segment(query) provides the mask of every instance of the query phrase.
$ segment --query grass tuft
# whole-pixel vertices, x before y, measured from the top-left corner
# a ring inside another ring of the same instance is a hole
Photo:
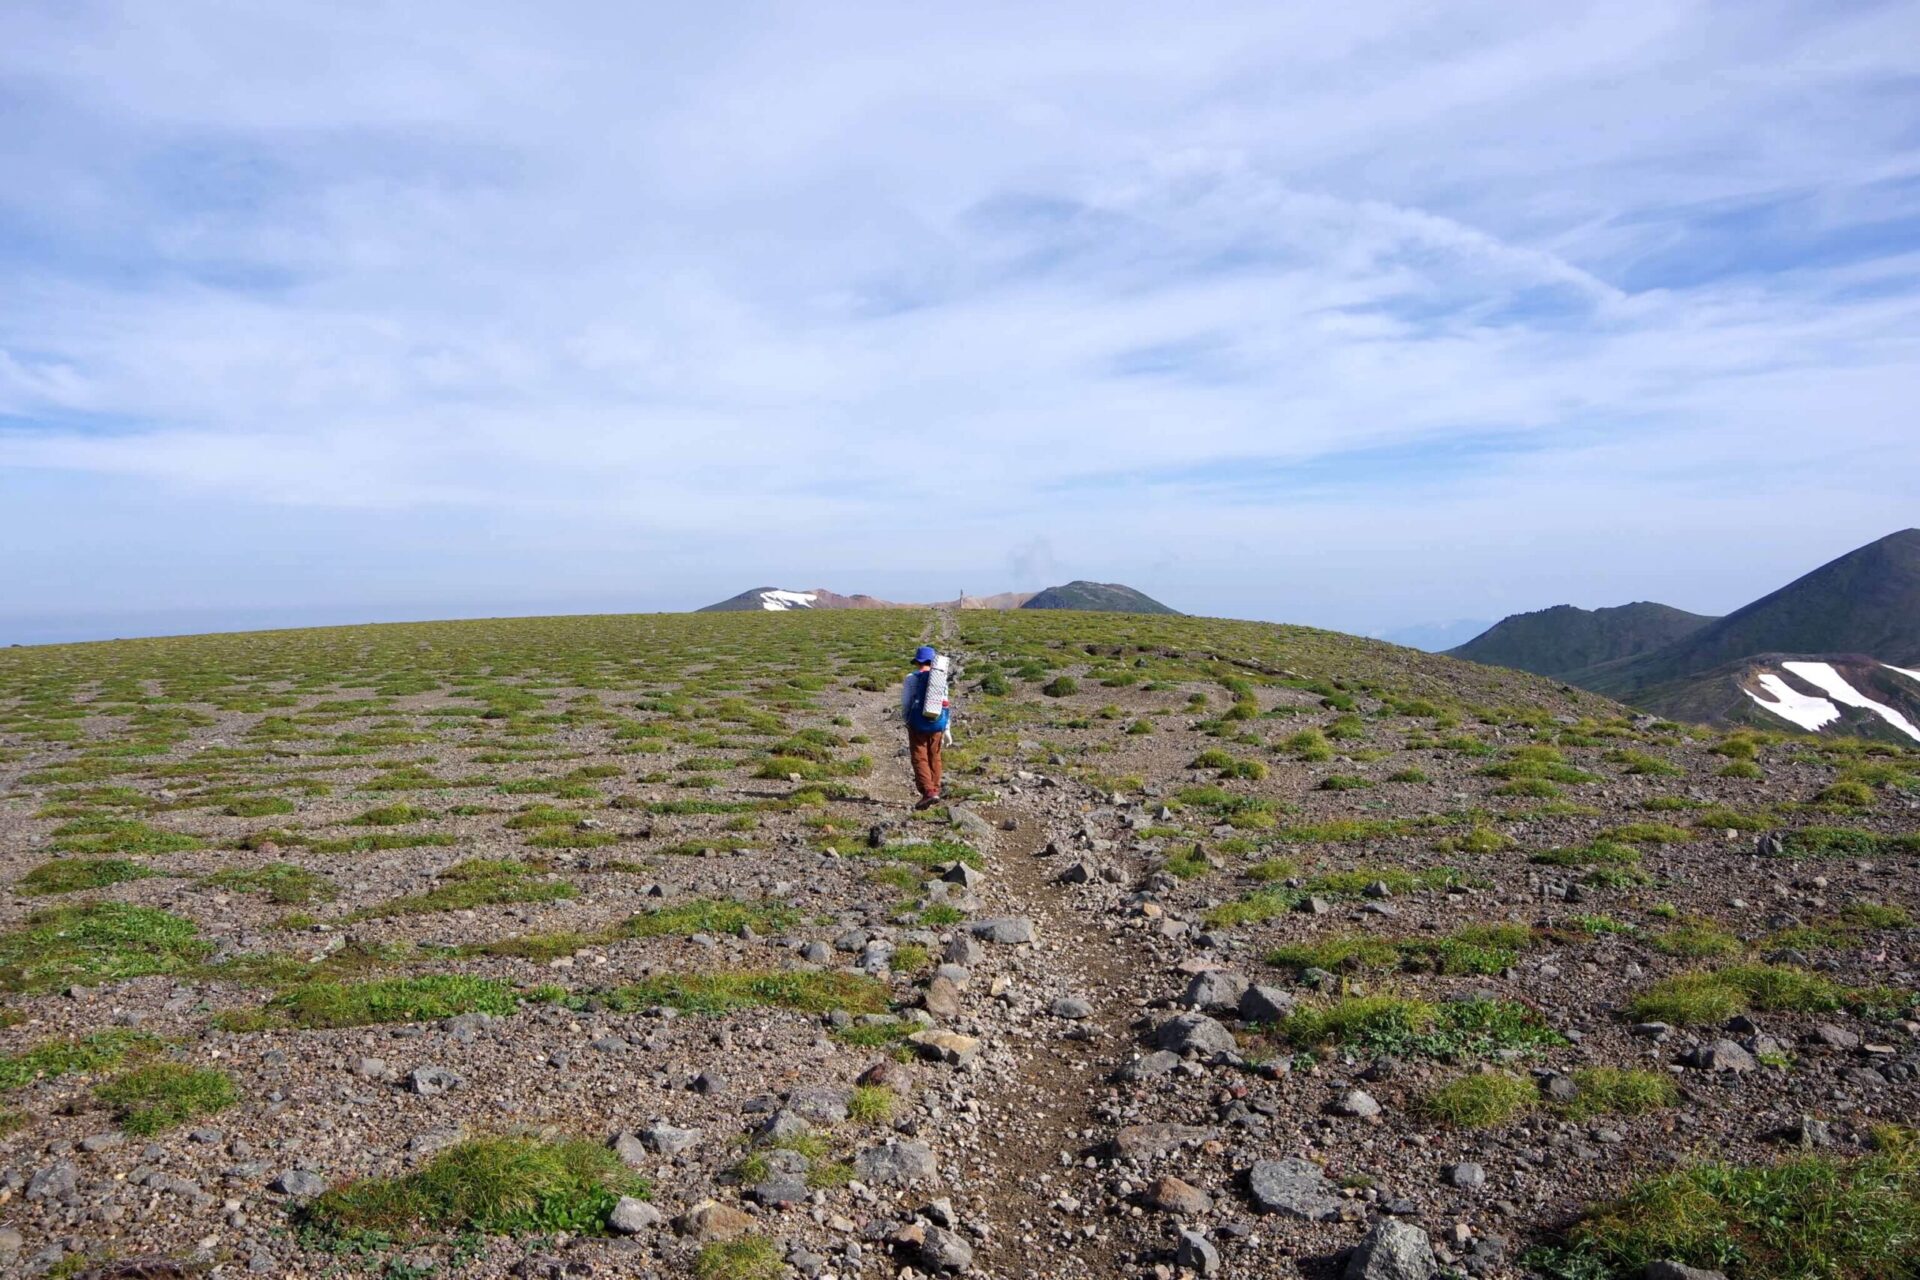
[[[1484,1073],[1459,1077],[1433,1090],[1421,1101],[1421,1111],[1442,1123],[1465,1128],[1485,1128],[1503,1124],[1538,1105],[1539,1092],[1529,1081],[1507,1073]]]
[[[121,1127],[134,1135],[149,1136],[191,1120],[218,1112],[240,1101],[232,1080],[224,1072],[176,1063],[156,1063],[131,1070],[96,1088],[95,1095],[112,1108]]]
[[[14,891],[24,896],[43,896],[104,888],[116,884],[152,877],[160,874],[145,865],[125,859],[56,858],[36,866],[14,883]]]
[[[433,1233],[476,1233],[512,1236],[559,1233],[605,1234],[607,1217],[622,1195],[647,1196],[650,1187],[605,1146],[585,1139],[544,1140],[528,1136],[492,1136],[470,1139],[443,1150],[422,1168],[399,1177],[361,1180],[315,1198],[300,1214],[306,1225],[333,1236],[410,1239]]]
[[[331,1028],[433,1020],[473,1012],[503,1015],[514,1013],[520,1000],[513,988],[495,980],[459,975],[428,975],[419,977],[375,979],[361,982],[305,982],[275,997],[267,1006],[268,1016],[301,1028]]]
[[[784,1273],[785,1267],[779,1245],[764,1236],[749,1235],[730,1241],[715,1241],[704,1246],[694,1260],[694,1274],[698,1280],[775,1280]]]
[[[35,912],[16,929],[0,935],[0,990],[37,993],[73,985],[89,986],[154,974],[178,973],[194,967],[212,951],[212,946],[199,938],[195,924],[165,911],[113,902],[97,902]]]
[[[1920,1150],[1902,1145],[1851,1160],[1816,1155],[1769,1165],[1705,1163],[1638,1182],[1621,1199],[1592,1211],[1568,1233],[1573,1258],[1594,1264],[1585,1274],[1637,1276],[1653,1261],[1668,1260],[1741,1277],[1774,1280],[1846,1280],[1854,1277],[1890,1280],[1913,1275],[1913,1260],[1920,1245]]]

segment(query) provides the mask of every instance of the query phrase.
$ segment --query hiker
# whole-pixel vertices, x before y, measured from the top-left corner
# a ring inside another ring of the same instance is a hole
[[[914,807],[919,811],[929,808],[940,802],[943,743],[951,720],[951,697],[940,697],[936,715],[926,715],[927,691],[938,655],[932,646],[919,646],[914,656],[915,669],[906,678],[902,688],[901,705],[908,732],[911,763],[920,800]]]

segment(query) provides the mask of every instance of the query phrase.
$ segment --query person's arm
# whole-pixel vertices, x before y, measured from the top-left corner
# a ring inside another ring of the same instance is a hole
[[[910,673],[903,681],[900,700],[903,713],[909,712],[913,709],[911,705],[914,676]]]

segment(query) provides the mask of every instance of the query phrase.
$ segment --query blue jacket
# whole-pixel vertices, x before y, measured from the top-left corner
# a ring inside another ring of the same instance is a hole
[[[908,728],[925,732],[943,732],[949,727],[951,718],[951,703],[944,707],[937,719],[927,719],[921,713],[929,672],[913,671],[907,676],[902,689],[901,706],[904,720]]]

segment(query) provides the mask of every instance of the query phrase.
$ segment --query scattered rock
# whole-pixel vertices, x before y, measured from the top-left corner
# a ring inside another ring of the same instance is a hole
[[[656,1227],[662,1220],[662,1213],[650,1203],[630,1196],[622,1196],[609,1214],[608,1227],[617,1234],[633,1235]]]
[[[854,1163],[857,1176],[866,1183],[883,1186],[903,1185],[937,1180],[937,1168],[932,1151],[926,1143],[915,1140],[900,1140],[868,1148],[857,1153]]]
[[[1276,987],[1256,984],[1249,986],[1239,1002],[1238,1015],[1243,1022],[1255,1024],[1281,1022],[1295,1011],[1297,1002],[1290,993]]]
[[[1480,1164],[1472,1162],[1461,1162],[1447,1167],[1443,1175],[1448,1185],[1463,1189],[1478,1189],[1486,1183],[1486,1172]]]
[[[1141,1081],[1162,1077],[1172,1072],[1179,1066],[1181,1059],[1178,1054],[1165,1050],[1156,1050],[1122,1067],[1116,1074],[1116,1078],[1125,1081]]]
[[[920,996],[920,1006],[937,1019],[952,1019],[958,1017],[962,1010],[962,1000],[960,991],[954,983],[946,978],[936,975],[927,983]]]
[[[1736,1042],[1728,1039],[1721,1039],[1695,1049],[1686,1059],[1687,1064],[1695,1068],[1720,1073],[1745,1073],[1754,1070],[1758,1064],[1754,1057]]]
[[[1035,930],[1032,920],[1026,917],[990,917],[973,922],[969,930],[975,938],[1002,945],[1031,944],[1035,938]],[[956,963],[968,963],[956,959],[950,953],[948,958]]]
[[[914,1251],[918,1261],[925,1270],[937,1273],[967,1271],[972,1264],[973,1249],[964,1238],[952,1230],[939,1226],[928,1226]]]
[[[1175,1265],[1204,1278],[1219,1275],[1221,1264],[1218,1251],[1203,1233],[1190,1229],[1181,1231],[1175,1257]]]
[[[701,1201],[684,1212],[675,1222],[676,1230],[683,1236],[700,1243],[735,1239],[752,1229],[754,1220],[744,1211],[710,1200]]]
[[[424,1066],[414,1069],[409,1075],[408,1084],[411,1091],[423,1097],[433,1097],[442,1095],[464,1084],[464,1079],[449,1069],[436,1066]]]
[[[1329,1221],[1338,1217],[1343,1203],[1319,1167],[1300,1157],[1290,1157],[1276,1161],[1261,1161],[1254,1164],[1247,1174],[1248,1187],[1256,1207],[1265,1213],[1279,1213],[1312,1221]]]
[[[328,1181],[319,1174],[304,1169],[290,1169],[279,1174],[270,1185],[270,1189],[280,1192],[291,1197],[304,1199],[320,1195],[328,1189]]]
[[[1147,1206],[1164,1212],[1186,1217],[1196,1217],[1211,1211],[1212,1199],[1208,1194],[1179,1178],[1169,1175],[1162,1175],[1149,1182],[1142,1194],[1142,1200]]]
[[[1359,1118],[1369,1118],[1379,1115],[1382,1109],[1378,1101],[1368,1093],[1362,1090],[1350,1090],[1341,1096],[1333,1105],[1334,1113]]]
[[[1344,1280],[1430,1280],[1439,1270],[1427,1233],[1395,1218],[1386,1218],[1377,1222],[1350,1255],[1342,1274]]]
[[[1643,1280],[1728,1280],[1725,1272],[1692,1267],[1674,1261],[1656,1260],[1646,1264],[1643,1273]]]
[[[62,1160],[36,1170],[28,1181],[24,1197],[30,1202],[43,1199],[62,1200],[72,1195],[77,1188],[78,1174],[74,1165],[68,1161]]]
[[[687,1151],[699,1143],[703,1132],[698,1129],[676,1127],[664,1121],[659,1121],[639,1133],[639,1139],[649,1151],[671,1156]]]
[[[1238,1045],[1235,1037],[1223,1024],[1205,1014],[1191,1013],[1177,1016],[1162,1023],[1155,1031],[1155,1043],[1160,1048],[1183,1055],[1193,1053],[1208,1055],[1237,1051]]]
[[[1196,1145],[1214,1138],[1216,1131],[1203,1127],[1163,1122],[1126,1125],[1115,1132],[1111,1149],[1121,1158],[1142,1160],[1166,1154],[1188,1145]]]
[[[1809,1038],[1813,1041],[1835,1049],[1850,1051],[1858,1048],[1861,1042],[1860,1037],[1853,1033],[1831,1023],[1821,1023],[1814,1028]]]
[[[1249,979],[1240,974],[1225,970],[1214,970],[1194,974],[1181,1000],[1188,1006],[1207,1012],[1237,1012],[1251,985]]]
[[[962,1067],[971,1064],[979,1054],[980,1041],[974,1037],[943,1029],[929,1029],[911,1034],[906,1038],[924,1058]]]

